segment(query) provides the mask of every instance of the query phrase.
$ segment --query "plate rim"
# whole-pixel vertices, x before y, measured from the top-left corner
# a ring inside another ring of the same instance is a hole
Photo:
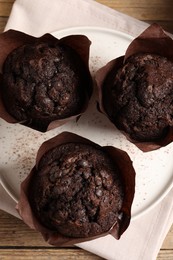
[[[84,35],[88,32],[92,32],[110,33],[114,35],[120,36],[129,40],[129,45],[131,42],[135,37],[131,35],[124,32],[113,29],[108,28],[104,27],[96,26],[73,26],[75,27],[62,28],[62,29],[50,32],[50,34],[54,36],[54,37],[58,37],[58,34],[68,34],[71,33],[71,35]],[[132,216],[131,219],[133,221],[142,216],[159,204],[159,202],[165,198],[165,197],[173,187],[173,178],[169,185],[166,186],[166,187],[159,197],[154,199],[153,203],[150,203],[150,205],[146,207],[142,210]],[[4,179],[3,181],[3,176],[0,175],[0,183],[4,189],[13,200],[17,203],[18,203],[18,200],[11,190],[11,185],[9,188],[9,186]],[[80,33],[77,31],[81,31]],[[65,37],[65,35],[64,36],[61,37]]]
[[[127,33],[117,30],[113,29],[100,26],[73,26],[75,27],[70,27],[54,31],[53,31],[49,33],[55,37],[55,34],[62,33],[70,32],[74,30],[76,31],[80,30],[82,31],[82,30],[102,32],[114,34],[120,35],[124,37],[130,39],[128,40],[133,40],[135,37]],[[83,35],[85,34],[81,32],[80,35],[83,34]],[[76,36],[76,32],[74,33]],[[64,35],[63,37],[65,37]]]

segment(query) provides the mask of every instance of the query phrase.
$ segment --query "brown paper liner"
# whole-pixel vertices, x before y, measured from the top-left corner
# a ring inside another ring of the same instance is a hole
[[[50,244],[55,246],[70,245],[94,239],[109,234],[111,234],[114,238],[119,239],[124,231],[126,230],[129,225],[131,217],[131,206],[133,201],[135,190],[135,171],[132,165],[132,162],[126,152],[116,148],[110,146],[106,146],[102,147],[96,144],[89,140],[78,135],[67,132],[63,132],[42,144],[38,151],[36,159],[36,164],[27,178],[23,181],[21,185],[20,196],[19,201],[16,207],[21,217],[26,224],[31,228],[36,230],[40,232],[45,240]],[[28,197],[29,191],[29,186],[32,181],[32,177],[36,170],[38,166],[40,160],[45,153],[54,147],[69,142],[74,142],[94,145],[107,152],[115,164],[119,167],[124,188],[124,197],[122,207],[120,213],[121,218],[117,221],[109,231],[98,236],[86,238],[72,238],[61,235],[57,231],[55,232],[44,227],[34,215],[32,211]]]
[[[25,34],[25,33],[13,30],[10,30],[0,34],[0,50],[1,48],[0,57],[0,86],[2,86],[2,70],[4,62],[9,54],[15,49],[20,46],[26,44],[38,42],[62,43],[69,46],[75,50],[81,58],[85,65],[89,80],[88,89],[86,89],[86,97],[80,112],[70,117],[58,120],[55,120],[48,124],[47,125],[46,129],[42,130],[35,127],[32,123],[27,121],[25,122],[19,122],[12,116],[8,112],[6,108],[3,103],[2,94],[2,87],[0,87],[0,117],[9,123],[21,123],[24,125],[42,132],[46,132],[48,130],[52,129],[61,125],[72,119],[79,117],[86,109],[90,98],[92,93],[92,79],[89,70],[89,54],[91,41],[84,35],[72,35],[65,37],[61,38],[60,40],[56,38],[50,34],[46,34],[42,36],[37,38],[33,36]]]
[[[128,47],[124,56],[119,57],[113,60],[108,63],[103,67],[96,72],[96,77],[95,77],[98,89],[98,98],[99,108],[100,112],[104,113],[111,120],[105,110],[103,106],[103,89],[105,81],[109,84],[108,82],[111,82],[117,70],[122,67],[125,62],[129,57],[138,53],[150,53],[159,55],[167,58],[173,62],[173,41],[163,30],[160,26],[154,23],[148,27],[145,31],[132,41]],[[173,127],[170,126],[168,130],[167,135],[162,138],[155,141],[144,142],[140,142],[133,139],[125,132],[119,129],[126,137],[129,141],[135,144],[138,148],[144,152],[155,150],[167,145],[173,141]],[[117,128],[119,127],[114,124]]]

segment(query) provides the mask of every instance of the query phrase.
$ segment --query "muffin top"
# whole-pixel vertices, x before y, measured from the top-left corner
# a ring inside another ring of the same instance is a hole
[[[173,63],[166,58],[155,54],[141,54],[132,55],[117,72],[113,72],[110,78],[106,82],[103,91],[103,106],[111,121],[120,129],[128,133],[131,138],[138,141],[149,141],[156,140],[166,135],[169,126],[173,125],[172,115],[173,117]]]
[[[30,203],[35,215],[42,224],[44,226],[50,229],[58,232],[68,237],[87,237],[96,236],[108,231],[117,222],[122,205],[124,194],[119,170],[102,148],[97,146],[79,143],[66,143],[52,149],[45,153],[41,159],[38,166],[35,170],[30,184],[29,193],[29,197]]]
[[[8,112],[16,119],[21,122],[26,121],[30,122],[38,128],[44,128],[53,120],[66,118],[79,113],[86,99],[88,85],[90,80],[89,73],[79,55],[71,48],[61,43],[35,42],[35,43],[23,45],[14,50],[8,55],[3,67],[3,101]]]

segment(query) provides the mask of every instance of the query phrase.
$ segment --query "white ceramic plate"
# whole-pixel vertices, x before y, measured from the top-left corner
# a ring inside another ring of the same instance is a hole
[[[35,163],[35,159],[37,151],[42,142],[64,131],[69,131],[85,137],[101,145],[112,145],[126,151],[130,156],[134,164],[136,172],[136,191],[134,201],[132,207],[132,220],[149,210],[161,200],[173,186],[173,161],[172,157],[173,151],[173,143],[166,147],[156,151],[145,153],[142,152],[127,140],[109,121],[106,117],[97,111],[96,106],[96,97],[93,95],[86,113],[82,116],[78,122],[72,121],[60,127],[45,133],[41,133],[18,124],[9,124],[0,119],[0,180],[2,185],[14,200],[17,201],[19,197],[20,183],[28,174]],[[119,56],[124,55],[126,49],[133,38],[126,34],[104,28],[86,27],[72,28],[60,31],[54,32],[53,35],[59,38],[67,35],[76,34],[85,34],[92,41],[90,59],[90,68],[93,75],[95,71],[104,65],[110,60]]]

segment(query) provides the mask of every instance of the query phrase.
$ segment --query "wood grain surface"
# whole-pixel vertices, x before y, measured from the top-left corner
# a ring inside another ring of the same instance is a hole
[[[0,260],[4,260],[39,259],[45,260],[49,259],[51,260],[58,259],[65,260],[69,259],[74,260],[98,260],[103,258],[101,258],[83,250],[75,247],[58,248],[49,246],[43,240],[40,234],[31,230],[20,220],[0,210]],[[119,11],[138,19],[149,23],[156,22],[162,26],[166,30],[173,33],[173,0],[97,0],[97,1]],[[173,260],[173,225],[172,227],[167,235],[158,255],[157,260]],[[14,0],[0,0],[0,32],[2,32],[4,28],[11,10]]]

